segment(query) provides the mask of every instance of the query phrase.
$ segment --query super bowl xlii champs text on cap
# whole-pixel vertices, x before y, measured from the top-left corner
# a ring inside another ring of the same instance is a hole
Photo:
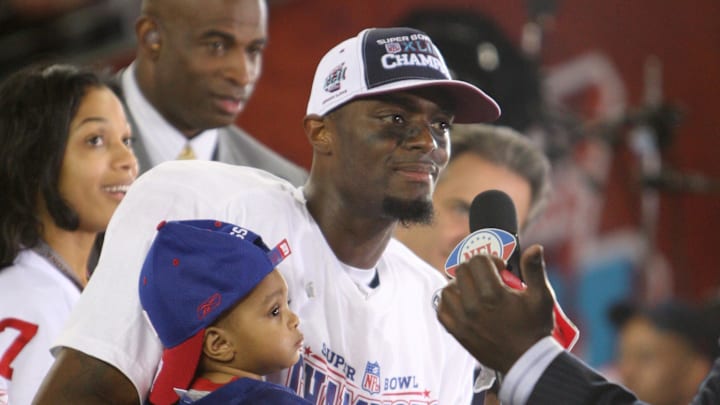
[[[455,122],[461,123],[493,121],[500,116],[500,110],[496,103],[480,89],[470,83],[452,79],[448,68],[440,52],[427,34],[412,28],[401,27],[397,28],[374,28],[363,30],[356,36],[341,43],[329,51],[321,60],[316,71],[306,114],[324,115],[334,109],[354,99],[371,95],[422,88],[442,88],[452,97],[456,107]]]

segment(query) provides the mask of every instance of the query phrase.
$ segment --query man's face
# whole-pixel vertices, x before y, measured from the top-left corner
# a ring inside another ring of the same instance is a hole
[[[235,0],[231,1],[215,0],[183,0],[175,7],[166,7],[158,20],[158,27],[161,41],[155,61],[154,92],[149,96],[163,116],[174,126],[187,135],[193,135],[206,129],[226,126],[233,123],[249,99],[261,72],[262,57],[267,35],[267,10],[263,0]]]
[[[469,232],[469,212],[472,201],[478,193],[493,189],[501,190],[509,195],[515,206],[520,230],[524,226],[531,203],[531,187],[528,181],[508,168],[492,163],[472,152],[467,152],[454,158],[442,173],[433,196],[435,215],[432,225],[424,226],[417,226],[407,229],[401,228],[397,230],[399,239],[423,259],[444,274],[444,264],[452,250]]]
[[[622,383],[638,395],[639,399],[657,405],[671,405],[688,402],[692,397],[704,374],[700,374],[698,381],[688,382],[686,377],[696,375],[690,369],[692,362],[697,356],[682,338],[672,333],[658,329],[646,318],[640,316],[629,319],[621,330],[619,336],[617,365]]]
[[[431,197],[439,172],[447,163],[449,151],[449,128],[453,118],[452,113],[442,108],[446,103],[435,94],[423,92],[400,92],[353,101],[328,116],[338,146],[334,164],[336,184],[345,199],[364,210],[359,215],[381,215],[388,218],[411,222],[428,220],[432,214]]]

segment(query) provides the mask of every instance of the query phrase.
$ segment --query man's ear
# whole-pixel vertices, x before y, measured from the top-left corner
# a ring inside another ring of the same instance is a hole
[[[135,27],[139,50],[153,59],[157,58],[162,44],[162,40],[159,27],[156,20],[148,16],[143,15],[138,20]]]
[[[203,343],[203,354],[209,359],[219,362],[228,362],[234,359],[235,353],[235,349],[233,343],[229,338],[228,334],[225,330],[211,326],[206,329],[205,331]]]
[[[334,137],[334,133],[331,120],[326,117],[324,118],[314,114],[304,117],[303,124],[305,132],[310,144],[315,152],[324,155],[328,155],[332,153]]]

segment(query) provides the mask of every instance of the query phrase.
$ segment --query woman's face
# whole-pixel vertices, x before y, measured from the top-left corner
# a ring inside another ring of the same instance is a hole
[[[132,150],[130,128],[121,103],[112,91],[105,87],[95,87],[88,90],[70,124],[68,140],[63,160],[59,181],[59,192],[71,208],[77,212],[80,222],[79,230],[94,232],[104,231],[113,213],[138,173],[138,165]]]

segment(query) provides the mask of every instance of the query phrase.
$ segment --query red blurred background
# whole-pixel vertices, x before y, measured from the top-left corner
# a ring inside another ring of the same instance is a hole
[[[713,0],[678,2],[670,0],[577,0],[558,2],[553,23],[546,29],[541,54],[541,67],[551,68],[588,51],[598,51],[606,55],[615,66],[626,88],[628,106],[640,106],[643,101],[643,66],[648,56],[655,55],[662,64],[663,94],[665,100],[679,106],[684,113],[671,145],[662,152],[663,163],[683,172],[698,173],[712,179],[720,179],[720,115],[716,111],[720,87],[720,2]],[[263,76],[253,99],[238,123],[265,143],[292,160],[309,168],[311,152],[303,133],[301,124],[316,63],[329,48],[366,27],[394,25],[411,10],[425,6],[459,8],[481,13],[494,19],[512,41],[519,45],[523,26],[529,20],[525,1],[409,0],[346,2],[325,0],[274,1],[271,9],[270,42],[266,55]],[[720,283],[720,193],[660,192],[660,208],[656,233],[657,247],[668,260],[673,271],[675,294],[696,301],[713,294]],[[641,188],[632,174],[636,163],[624,145],[614,148],[608,179],[601,190],[603,198],[600,232],[640,225]]]

